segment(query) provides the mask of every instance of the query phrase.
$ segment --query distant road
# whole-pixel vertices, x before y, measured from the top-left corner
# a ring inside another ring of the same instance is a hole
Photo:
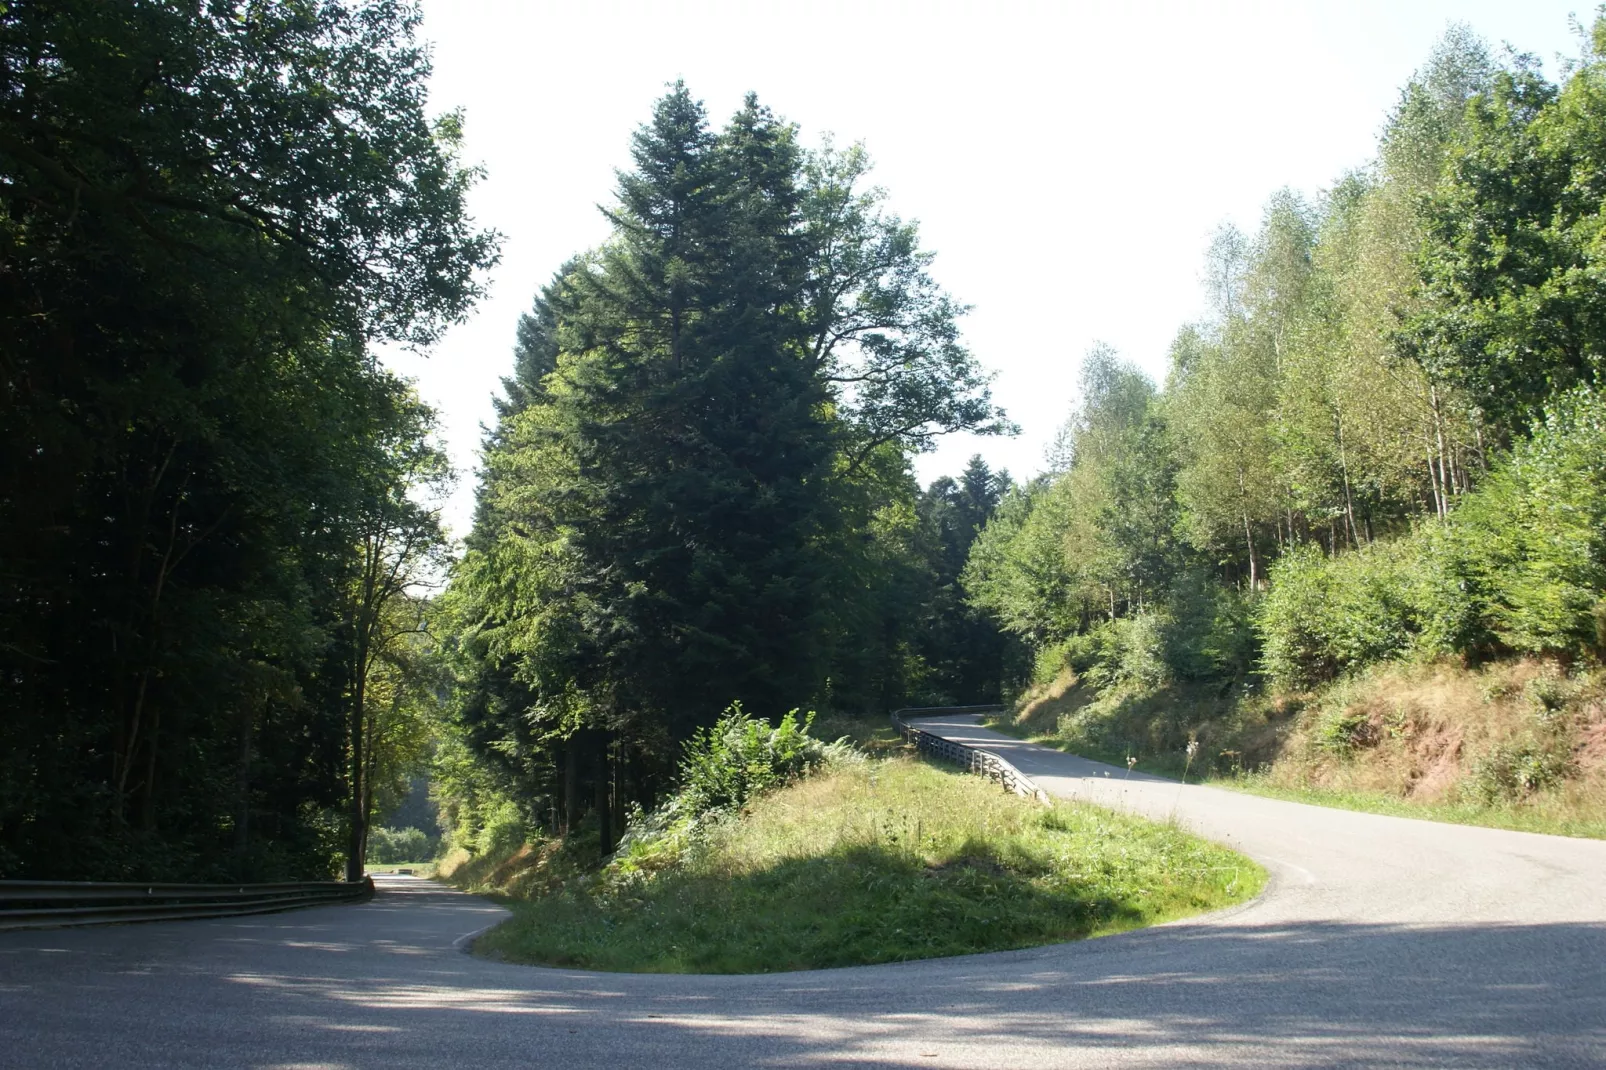
[[[1606,1067],[1606,843],[1464,827],[1311,807],[1144,777],[1005,738],[958,718],[921,722],[928,731],[998,751],[1051,792],[1178,819],[1261,860],[1274,874],[1265,896],[1247,907],[1141,932],[1020,952],[863,968],[747,977],[600,974],[498,965],[460,953],[453,942],[503,916],[494,904],[411,878],[382,878],[373,902],[253,918],[0,935],[0,1067],[389,1068],[635,1068],[789,1066],[1008,1068],[1191,1067]]]

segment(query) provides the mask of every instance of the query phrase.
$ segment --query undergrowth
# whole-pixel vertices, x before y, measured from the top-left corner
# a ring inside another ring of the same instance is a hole
[[[1189,740],[1200,743],[1193,777],[1261,794],[1346,808],[1563,835],[1606,837],[1606,679],[1600,671],[1525,657],[1468,669],[1455,661],[1383,663],[1306,692],[1270,694],[1236,685],[1168,682],[1156,687],[1129,680],[1101,688],[1067,668],[1051,684],[1028,691],[1013,712],[993,719],[995,729],[1122,766],[1133,756],[1140,770],[1180,776]]]
[[[511,892],[514,918],[479,939],[476,952],[509,961],[605,970],[737,973],[843,966],[1018,948],[1126,930],[1242,901],[1258,893],[1264,871],[1242,856],[1171,827],[1083,805],[1041,806],[1001,792],[986,782],[902,758],[834,762],[827,770],[760,796],[679,836],[640,836],[600,872],[584,871],[585,846],[545,844],[471,874],[460,867],[451,876],[460,885]]]

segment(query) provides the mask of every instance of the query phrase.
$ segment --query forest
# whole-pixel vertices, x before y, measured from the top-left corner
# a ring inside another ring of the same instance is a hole
[[[365,861],[419,850],[388,826],[437,824],[453,846],[486,854],[539,835],[595,837],[604,853],[678,788],[711,725],[753,717],[845,735],[903,705],[1058,702],[1054,731],[1090,753],[1160,759],[1203,737],[1212,762],[1276,761],[1276,720],[1376,665],[1486,665],[1541,658],[1572,696],[1606,653],[1606,337],[1606,20],[1559,78],[1454,28],[1402,91],[1372,158],[1315,196],[1278,191],[1253,234],[1223,227],[1204,256],[1210,315],[1178,329],[1161,383],[1105,345],[1083,356],[1080,397],[1041,473],[1019,481],[982,458],[922,488],[914,464],[942,435],[1014,433],[962,331],[966,306],[939,283],[934,253],[877,184],[864,147],[811,140],[753,95],[722,120],[675,82],[645,115],[605,213],[608,238],[562,264],[522,316],[482,450],[473,528],[455,545],[439,516],[451,472],[430,406],[378,356],[386,344],[427,348],[482,297],[501,240],[465,207],[480,172],[460,159],[464,115],[427,115],[428,58],[415,7],[397,1],[192,5],[67,3],[0,6],[0,426],[0,878],[262,880],[362,874]],[[1576,774],[1580,725],[1550,717],[1488,774],[1515,795]],[[1376,722],[1340,709],[1318,725],[1334,750],[1366,746]]]
[[[1475,765],[1485,803],[1516,802],[1600,763],[1591,746],[1602,713],[1596,668],[1606,650],[1606,404],[1600,394],[1602,163],[1606,149],[1606,22],[1596,21],[1585,55],[1552,84],[1531,56],[1496,57],[1467,29],[1453,29],[1402,93],[1382,132],[1376,156],[1313,200],[1286,189],[1271,196],[1255,234],[1222,228],[1203,265],[1211,315],[1177,330],[1162,385],[1104,346],[1084,358],[1080,407],[1064,427],[1048,472],[1009,493],[981,532],[960,578],[970,602],[1033,651],[1033,695],[1055,723],[1038,726],[1081,751],[1162,759],[1199,740],[1237,771],[1289,757],[1311,770],[1391,739],[1446,733],[1444,755],[1395,755],[1407,768],[1391,787],[1409,796],[1432,761]],[[1467,707],[1486,706],[1512,687],[1527,691],[1534,714],[1476,741],[1463,732],[1482,710],[1432,710],[1459,680],[1481,672]],[[1300,756],[1287,737],[1304,734],[1312,746]]]

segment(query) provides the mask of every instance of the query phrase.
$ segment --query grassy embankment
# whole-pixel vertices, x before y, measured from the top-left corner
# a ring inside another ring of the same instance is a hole
[[[1553,663],[1521,658],[1469,670],[1453,663],[1381,665],[1312,693],[1266,696],[1208,686],[1124,687],[1101,692],[1067,671],[1050,685],[1029,690],[1011,713],[993,719],[993,727],[1013,735],[1124,766],[1127,754],[1137,755],[1140,769],[1176,777],[1184,767],[1183,749],[1191,736],[1201,745],[1188,777],[1256,794],[1364,811],[1554,834],[1606,838],[1606,673],[1565,670]]]
[[[595,857],[595,842],[529,844],[507,858],[449,859],[441,875],[468,890],[501,893],[515,917],[479,939],[474,950],[506,961],[620,971],[740,973],[855,965],[1027,947],[1128,930],[1244,901],[1259,892],[1265,874],[1253,861],[1177,829],[1083,805],[1042,806],[1004,793],[985,781],[899,757],[837,766],[754,800],[739,815],[711,823],[692,841],[654,866],[614,866],[600,874],[587,873],[579,859]]]

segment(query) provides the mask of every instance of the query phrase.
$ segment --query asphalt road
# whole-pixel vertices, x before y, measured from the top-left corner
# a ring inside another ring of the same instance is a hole
[[[848,1066],[994,1068],[1203,1067],[1606,1067],[1606,844],[1322,809],[1153,779],[1009,740],[961,718],[924,722],[927,729],[1000,752],[1051,792],[1169,817],[1258,857],[1274,874],[1266,894],[1244,908],[1135,933],[1027,951],[853,969],[743,977],[620,975],[516,967],[478,960],[457,950],[458,939],[498,920],[499,907],[416,879],[384,879],[373,902],[253,918],[0,935],[0,1067],[391,1068]]]

